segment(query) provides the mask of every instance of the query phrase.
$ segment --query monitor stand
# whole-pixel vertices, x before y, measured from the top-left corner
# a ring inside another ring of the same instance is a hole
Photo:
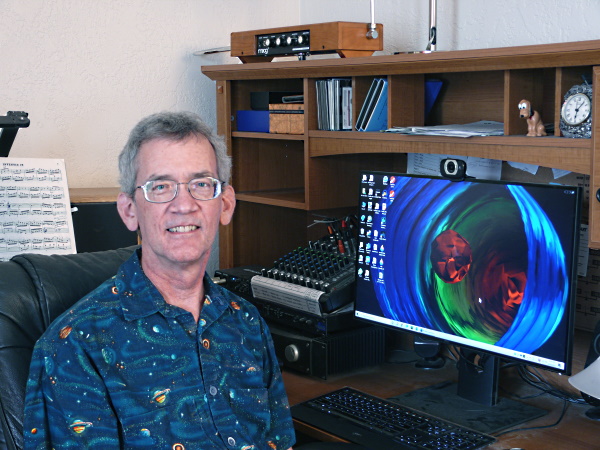
[[[484,433],[491,434],[543,416],[547,411],[524,403],[503,397],[498,397],[499,358],[489,356],[475,362],[478,354],[474,353],[468,353],[458,361],[459,378],[458,383],[450,382],[445,382],[399,395],[390,399],[403,405],[423,412]]]

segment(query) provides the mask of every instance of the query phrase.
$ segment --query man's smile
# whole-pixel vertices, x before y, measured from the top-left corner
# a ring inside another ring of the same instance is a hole
[[[170,232],[175,233],[181,233],[195,231],[193,230],[199,229],[199,227],[195,225],[187,225],[183,226],[178,226],[166,229]]]

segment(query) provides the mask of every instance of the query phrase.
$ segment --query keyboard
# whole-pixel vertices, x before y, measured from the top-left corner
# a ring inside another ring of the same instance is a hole
[[[411,409],[389,400],[385,400],[348,387],[340,389],[290,407],[293,418],[352,442],[374,450],[415,449],[478,449],[489,445],[497,440],[493,437]]]

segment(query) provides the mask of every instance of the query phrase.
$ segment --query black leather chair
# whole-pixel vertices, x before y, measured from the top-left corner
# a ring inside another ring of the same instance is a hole
[[[23,446],[23,413],[26,385],[33,348],[36,342],[52,321],[85,295],[115,274],[119,266],[129,257],[137,246],[122,249],[67,255],[50,255],[24,254],[13,257],[10,261],[0,262],[0,450],[21,450]],[[352,450],[361,448],[350,444],[320,443],[310,443],[296,447],[296,450]]]
[[[53,320],[86,294],[116,273],[118,267],[134,252],[135,246],[122,249],[67,255],[50,255],[24,254],[13,257],[10,261],[0,262],[0,449],[19,450],[23,448],[23,412],[26,384],[34,344]]]

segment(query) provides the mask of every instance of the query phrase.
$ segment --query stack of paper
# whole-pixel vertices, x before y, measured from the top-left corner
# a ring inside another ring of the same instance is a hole
[[[492,121],[479,121],[474,123],[449,125],[427,126],[401,127],[391,127],[385,131],[390,132],[413,135],[441,136],[460,137],[464,138],[476,136],[499,136],[504,135],[504,128],[503,123]]]
[[[359,114],[356,125],[357,131],[380,131],[387,129],[387,105],[388,103],[387,88],[388,83],[386,78],[375,78],[371,85]]]

